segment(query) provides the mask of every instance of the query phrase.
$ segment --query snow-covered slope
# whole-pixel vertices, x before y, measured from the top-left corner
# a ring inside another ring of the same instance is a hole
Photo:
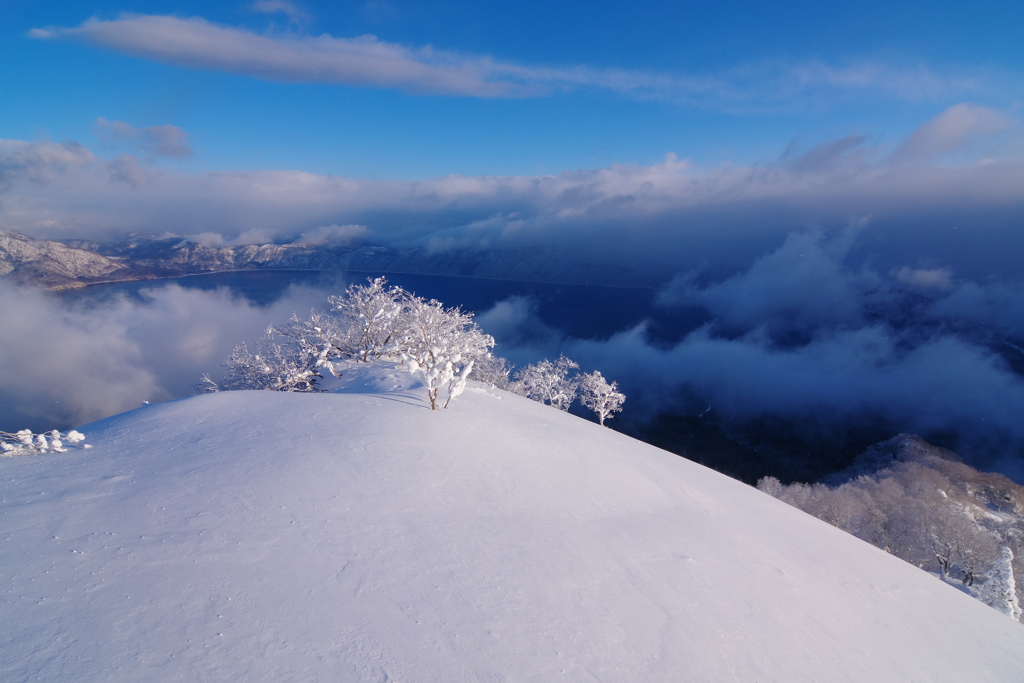
[[[692,463],[551,408],[492,390],[471,387],[448,411],[430,412],[406,374],[379,372],[343,393],[315,395],[239,392],[201,396],[141,409],[84,427],[93,450],[0,460],[0,573],[0,680],[101,681],[223,680],[272,681],[868,681],[1016,681],[1024,679],[1024,627],[914,568],[768,496]]]

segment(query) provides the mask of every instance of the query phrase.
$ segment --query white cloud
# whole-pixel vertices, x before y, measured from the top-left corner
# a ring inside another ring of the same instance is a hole
[[[599,367],[607,377],[618,379],[628,390],[642,387],[646,410],[657,409],[684,384],[711,402],[719,413],[738,420],[762,415],[816,417],[838,424],[853,417],[883,417],[907,431],[953,430],[982,442],[996,443],[1008,437],[1018,449],[1024,442],[1024,429],[1015,413],[1024,400],[1024,380],[1007,370],[1004,363],[991,352],[952,336],[940,336],[908,347],[907,340],[883,325],[817,334],[808,344],[780,350],[762,335],[752,334],[737,338],[716,337],[703,328],[668,349],[652,345],[640,329],[622,333],[607,341],[576,341],[565,351],[586,367]]]
[[[870,93],[903,100],[932,100],[1020,88],[1008,76],[977,71],[969,73],[941,73],[921,64],[905,66],[863,61],[842,64],[808,63],[758,63],[706,74],[681,74],[581,65],[555,67],[510,63],[490,57],[386,42],[372,35],[348,38],[326,35],[261,35],[243,29],[218,25],[197,17],[184,19],[172,16],[127,14],[113,20],[90,19],[75,27],[47,27],[29,31],[31,38],[79,40],[137,57],[185,67],[222,71],[268,80],[288,82],[313,82],[398,89],[414,93],[492,98],[544,96],[563,91],[594,89],[619,93],[638,98],[671,101],[682,105],[731,110],[771,110],[819,106]],[[257,12],[286,14],[297,24],[309,20],[301,9],[284,0],[263,0],[252,6]]]
[[[180,127],[170,124],[140,128],[123,121],[110,121],[100,116],[94,123],[93,132],[100,141],[121,144],[126,143],[136,146],[142,151],[150,154],[181,159],[188,158],[193,154],[188,139],[188,134]]]
[[[15,140],[0,140],[0,191],[6,190],[20,182],[28,182],[38,185],[45,185],[57,177],[71,171],[79,169],[97,160],[91,152],[78,143],[72,142],[58,144],[47,141],[34,143]]]
[[[140,188],[149,184],[151,177],[150,173],[141,165],[136,157],[130,154],[122,154],[107,164],[111,180],[115,182],[123,182],[134,188]]]
[[[977,151],[978,146],[982,149],[984,158],[988,159],[1014,149],[1005,138],[1011,133],[1015,133],[1019,144],[1023,131],[1020,121],[1003,112],[968,103],[962,103],[951,107],[935,118],[923,125],[907,138],[893,155],[893,161],[898,164],[927,162],[967,151]]]
[[[912,268],[908,266],[903,267],[892,271],[892,275],[899,281],[912,286],[924,289],[950,289],[953,284],[953,274],[951,270],[946,268]]]
[[[319,226],[305,232],[296,239],[297,243],[316,245],[325,245],[334,244],[341,245],[348,244],[357,239],[367,236],[368,230],[366,226],[354,224],[343,225],[331,224],[333,225]]]
[[[251,5],[253,11],[266,14],[284,13],[293,24],[302,25],[311,22],[311,17],[309,14],[294,3],[283,0],[258,0]]]
[[[328,36],[262,36],[244,30],[216,25],[199,18],[181,19],[170,16],[125,15],[109,22],[92,18],[75,28],[36,29],[29,34],[33,37],[77,39],[131,55],[186,67],[225,71],[270,80],[290,82],[322,82],[361,86],[392,87],[416,92],[483,97],[507,97],[534,94],[534,88],[513,81],[509,69],[486,58],[463,57],[429,48],[413,48],[381,41],[371,34],[349,39]]]
[[[324,292],[295,288],[264,309],[233,297],[226,291],[186,290],[174,284],[152,290],[140,299],[121,297],[95,301],[85,308],[60,297],[0,281],[0,309],[5,313],[0,332],[0,415],[10,428],[16,419],[38,429],[72,426],[138,407],[145,401],[157,401],[187,395],[202,373],[217,374],[219,364],[238,343],[261,336],[268,324],[282,322],[296,312],[303,314],[313,306],[324,306]]]
[[[1024,156],[1007,154],[998,162],[981,164],[970,150],[987,151],[984,134],[964,137],[965,150],[952,152],[960,162],[899,164],[883,149],[869,148],[860,136],[823,144],[802,155],[789,152],[775,164],[704,169],[670,154],[663,162],[646,166],[621,165],[543,176],[452,176],[414,181],[357,180],[295,171],[223,172],[190,175],[138,165],[130,156],[103,163],[79,145],[6,141],[0,147],[0,228],[51,237],[98,237],[121,230],[188,235],[214,234],[227,243],[270,242],[305,234],[311,239],[358,236],[393,247],[428,246],[433,250],[555,247],[610,266],[639,268],[666,277],[702,262],[748,266],[754,257],[779,245],[792,230],[812,225],[838,229],[869,215],[863,242],[889,260],[876,266],[883,273],[915,263],[942,263],[966,277],[977,277],[980,270],[1024,267],[1012,256],[1021,245],[1018,208],[1024,203]],[[1007,135],[998,127],[990,129],[995,137]]]
[[[864,292],[879,286],[879,278],[870,272],[850,273],[842,266],[857,231],[850,229],[830,240],[821,230],[791,232],[777,250],[758,257],[748,270],[701,288],[685,277],[678,278],[658,295],[662,306],[699,305],[709,310],[725,328],[747,331],[763,326],[770,329],[785,328],[792,331],[816,330],[858,321]]]

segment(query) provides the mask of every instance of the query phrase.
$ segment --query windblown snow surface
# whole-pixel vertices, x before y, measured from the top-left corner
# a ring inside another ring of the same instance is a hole
[[[694,463],[543,405],[490,389],[471,387],[445,411],[428,411],[422,389],[396,368],[377,368],[339,393],[313,395],[234,391],[154,405],[85,426],[92,450],[0,460],[3,532],[0,547],[0,679],[63,681],[241,680],[250,681],[819,681],[1001,681],[1024,681],[1024,627],[929,575],[778,501]]]

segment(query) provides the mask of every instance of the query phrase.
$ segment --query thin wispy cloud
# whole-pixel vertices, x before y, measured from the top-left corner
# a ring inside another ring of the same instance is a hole
[[[1014,141],[1020,147],[1019,122],[1006,113],[967,103],[961,103],[950,108],[915,131],[894,154],[894,161],[901,163],[916,162],[928,162],[952,155],[971,153],[986,158],[994,158],[1013,148]],[[1017,139],[1013,140],[1015,131]]]
[[[713,73],[684,74],[582,65],[554,66],[518,64],[485,56],[386,42],[371,34],[351,38],[322,35],[259,33],[216,24],[197,17],[127,14],[112,20],[90,19],[75,27],[34,28],[28,35],[40,40],[76,40],[136,57],[184,67],[226,72],[278,82],[306,82],[395,89],[418,94],[495,98],[535,97],[580,90],[606,91],[640,99],[670,101],[684,106],[743,111],[813,106],[866,94],[902,100],[931,100],[964,96],[1011,87],[1002,76],[980,70],[943,73],[923,64],[897,65],[868,61],[829,64],[822,62],[749,64]],[[262,0],[251,7],[260,13],[285,13],[296,26],[308,22],[308,15],[292,3],[281,0]]]
[[[298,25],[304,25],[309,23],[312,19],[310,14],[294,3],[283,0],[258,0],[251,5],[253,11],[260,13],[273,15],[278,13],[286,15],[293,24]]]
[[[425,48],[412,48],[382,41],[371,35],[349,38],[336,38],[329,36],[265,36],[239,29],[215,25],[200,18],[181,19],[171,16],[126,15],[111,21],[91,19],[74,28],[34,29],[29,35],[41,39],[76,39],[133,56],[186,67],[229,72],[268,80],[288,82],[319,82],[371,87],[395,88],[422,93],[482,97],[511,97],[537,94],[537,86],[513,81],[509,72],[517,69],[498,64],[486,58],[469,58]]]
[[[181,159],[190,157],[193,152],[189,142],[187,132],[177,126],[170,124],[140,128],[123,121],[110,121],[100,116],[95,120],[92,131],[97,138],[104,142],[133,145],[145,153]]]

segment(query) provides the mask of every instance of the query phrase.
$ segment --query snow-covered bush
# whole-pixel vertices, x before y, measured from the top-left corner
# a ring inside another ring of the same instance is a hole
[[[315,384],[324,377],[318,372],[325,363],[315,347],[299,343],[292,339],[283,344],[276,342],[274,329],[270,327],[264,337],[256,342],[254,351],[250,351],[247,344],[243,343],[236,347],[229,358],[221,364],[228,371],[219,383],[204,374],[198,387],[200,391],[208,393],[235,390],[256,390],[298,392],[314,392],[319,390]]]
[[[617,382],[608,383],[598,370],[581,376],[579,382],[580,399],[584,406],[595,412],[599,419],[599,424],[603,426],[606,419],[610,419],[614,413],[621,411],[626,396],[618,391]]]
[[[451,400],[461,393],[477,359],[488,355],[495,342],[492,336],[484,334],[472,319],[473,315],[458,308],[446,308],[436,300],[428,301],[416,296],[409,295],[404,298],[402,310],[404,321],[403,335],[398,344],[403,362],[407,363],[410,372],[419,373],[425,383],[432,410],[437,409],[440,401],[441,408],[447,408]]]
[[[66,452],[67,447],[92,448],[89,444],[84,444],[85,436],[75,429],[63,434],[58,430],[52,430],[48,432],[36,434],[26,428],[15,433],[0,432],[0,456],[11,456],[37,454],[50,452],[61,453]]]
[[[520,369],[515,374],[515,389],[524,396],[564,411],[568,410],[578,392],[578,381],[574,376],[570,376],[570,371],[578,369],[580,365],[563,355],[553,362],[547,359]]]

